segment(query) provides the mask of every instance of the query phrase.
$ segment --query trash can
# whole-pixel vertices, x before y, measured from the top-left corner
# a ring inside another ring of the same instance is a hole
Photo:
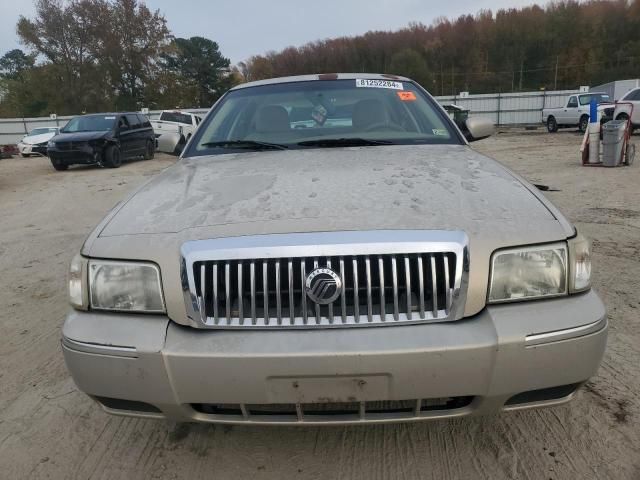
[[[627,120],[612,120],[603,125],[603,135],[602,139],[603,147],[603,155],[602,160],[603,166],[611,167],[615,167],[620,165],[622,157],[622,152],[624,144],[624,137],[627,124]]]

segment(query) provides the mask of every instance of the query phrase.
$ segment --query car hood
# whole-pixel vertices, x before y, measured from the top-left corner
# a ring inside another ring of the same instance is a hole
[[[35,145],[42,143],[47,142],[56,135],[53,131],[48,133],[46,133],[35,135],[30,135],[26,136],[22,139],[22,143],[26,144]]]
[[[57,142],[78,142],[94,140],[105,138],[111,136],[112,132],[110,131],[92,131],[90,132],[83,132],[65,133],[61,133],[55,136],[54,141]]]
[[[184,159],[152,180],[131,197],[101,232],[101,236],[168,233],[214,226],[221,236],[274,233],[269,225],[291,222],[291,231],[297,231],[296,221],[313,225],[312,230],[321,231],[376,229],[459,229],[471,234],[488,231],[498,236],[504,231],[526,239],[526,232],[540,228],[536,223],[555,220],[554,215],[526,185],[498,163],[464,146],[398,146],[253,152]]]
[[[372,230],[401,230],[457,230],[466,232],[469,239],[470,271],[465,315],[475,315],[485,305],[491,255],[498,248],[564,240],[573,234],[573,228],[540,192],[495,161],[461,145],[424,146],[392,146],[252,152],[183,159],[160,174],[111,211],[85,242],[83,254],[90,257],[153,261],[160,266],[168,315],[174,321],[190,326],[181,290],[180,249],[185,241],[237,236],[302,232]]]

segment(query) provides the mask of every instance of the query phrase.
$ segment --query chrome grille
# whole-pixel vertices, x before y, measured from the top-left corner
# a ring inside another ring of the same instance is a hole
[[[380,325],[450,320],[460,317],[463,306],[467,265],[466,256],[466,236],[458,232],[436,232],[434,241],[429,241],[435,232],[412,231],[392,232],[345,232],[314,234],[274,235],[190,242],[183,247],[183,284],[189,316],[199,325],[214,328],[301,328]],[[305,283],[307,275],[317,268],[330,268],[339,276],[342,283],[341,293],[335,301],[326,305],[316,303],[306,294]],[[316,243],[308,245],[314,237]],[[364,254],[351,253],[364,250]],[[352,236],[354,243],[347,243]]]

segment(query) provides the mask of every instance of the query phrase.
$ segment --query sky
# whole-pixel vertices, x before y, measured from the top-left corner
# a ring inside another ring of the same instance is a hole
[[[429,24],[435,19],[443,16],[452,18],[469,13],[474,14],[483,9],[497,10],[501,8],[519,7],[542,2],[533,0],[372,0],[237,0],[145,0],[150,9],[159,9],[165,16],[172,34],[180,37],[203,36],[218,42],[222,53],[234,63],[245,60],[254,55],[291,46],[298,46],[311,41],[339,36],[354,36],[372,30],[394,30],[405,26],[412,21]],[[33,1],[29,0],[0,0],[0,18],[3,26],[0,30],[0,55],[13,48],[21,48],[14,27],[20,15],[31,17],[34,13]]]

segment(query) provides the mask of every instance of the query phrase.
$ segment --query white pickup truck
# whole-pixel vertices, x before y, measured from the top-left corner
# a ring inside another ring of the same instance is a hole
[[[600,92],[590,92],[588,93],[571,95],[568,99],[565,107],[551,108],[547,108],[543,109],[543,121],[546,125],[549,132],[554,134],[559,128],[570,127],[578,127],[579,131],[583,133],[586,131],[589,122],[590,104],[593,97],[595,97],[598,104],[598,111],[603,113],[607,106],[606,104],[611,102],[608,94]]]
[[[166,110],[161,112],[159,120],[151,121],[156,137],[158,145],[157,150],[168,153],[179,154],[195,131],[202,119],[201,117],[195,114],[183,111]]]

